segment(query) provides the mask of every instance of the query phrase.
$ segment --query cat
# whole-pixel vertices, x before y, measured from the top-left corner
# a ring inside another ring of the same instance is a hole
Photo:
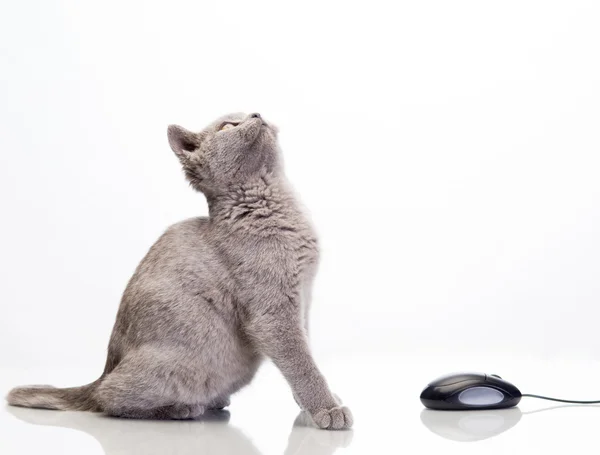
[[[51,409],[95,411],[118,417],[157,419],[186,419],[198,417],[207,411],[228,406],[230,396],[251,381],[263,359],[270,358],[287,380],[300,407],[308,412],[318,427],[326,429],[348,429],[354,424],[352,414],[330,390],[325,379],[316,366],[308,346],[308,317],[312,284],[318,264],[318,244],[313,228],[296,199],[284,174],[276,127],[257,114],[235,113],[220,118],[197,134],[174,124],[167,128],[168,141],[192,187],[206,196],[210,216],[189,219],[171,226],[151,248],[137,268],[124,292],[110,339],[104,372],[98,380],[84,386],[62,389],[49,386],[27,386],[14,388],[6,398],[10,405]]]

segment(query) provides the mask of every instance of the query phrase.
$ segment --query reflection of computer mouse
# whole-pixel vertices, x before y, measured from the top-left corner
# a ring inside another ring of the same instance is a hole
[[[506,408],[516,406],[521,399],[522,395],[518,388],[496,375],[488,375],[480,373],[458,373],[441,377],[430,383],[423,391],[420,397],[421,401],[427,408],[441,410],[477,410]]]
[[[478,441],[494,437],[508,430],[513,427],[520,421],[522,413],[518,407],[513,407],[508,409],[490,410],[482,410],[477,412],[465,411],[442,412],[428,409],[423,409],[421,413],[421,421],[432,432],[446,439],[463,442]]]

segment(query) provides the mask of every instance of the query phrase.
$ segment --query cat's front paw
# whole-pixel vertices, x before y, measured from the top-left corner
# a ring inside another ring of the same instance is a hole
[[[321,409],[311,415],[311,417],[316,425],[321,429],[334,430],[342,430],[351,428],[353,424],[353,417],[351,411],[346,406],[338,406],[330,409]]]

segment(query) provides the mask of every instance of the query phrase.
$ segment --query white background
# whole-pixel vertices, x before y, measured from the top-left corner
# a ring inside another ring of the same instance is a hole
[[[597,397],[600,374],[598,325],[600,293],[600,134],[600,3],[593,1],[262,2],[230,0],[226,2],[39,1],[6,3],[0,12],[0,210],[0,394],[19,383],[51,383],[61,386],[87,383],[99,375],[121,293],[138,262],[167,226],[182,219],[207,213],[204,197],[190,190],[166,141],[166,126],[174,122],[196,131],[221,114],[234,111],[259,112],[278,125],[288,173],[320,232],[323,253],[312,316],[312,343],[320,365],[333,387],[353,409],[357,425],[349,453],[377,453],[408,445],[443,453],[562,452],[594,446],[598,410],[577,408],[527,416],[510,433],[473,445],[457,445],[433,434],[511,420],[506,414],[443,421],[434,429],[421,425],[418,392],[434,376],[458,369],[499,373],[527,392],[588,399]],[[293,440],[304,433],[288,433],[297,410],[283,381],[268,365],[247,390],[233,399],[231,425],[215,431],[187,424],[162,437],[157,426],[140,427],[82,416],[7,408],[0,414],[7,453],[114,453],[130,452],[142,442],[148,453],[201,453],[207,446],[231,453],[269,453],[326,454],[348,444],[348,435],[307,434],[297,450]],[[38,427],[46,422],[90,434]],[[524,413],[542,402],[522,402]],[[239,443],[238,427],[252,443]],[[209,439],[189,440],[199,432]]]
[[[419,359],[424,371],[404,371],[409,380],[424,386],[432,372],[445,373],[449,367],[499,372],[535,384],[536,371],[517,370],[513,365],[545,364],[549,373],[571,361],[594,366],[600,357],[598,326],[600,291],[600,136],[597,131],[600,120],[600,3],[593,1],[264,2],[260,1],[194,2],[72,1],[12,2],[0,16],[1,67],[0,260],[1,281],[0,358],[3,366],[17,369],[84,366],[100,371],[121,293],[138,262],[168,224],[207,213],[204,197],[190,190],[166,141],[166,125],[174,122],[197,131],[218,116],[231,111],[259,112],[279,126],[288,175],[311,214],[321,237],[323,252],[312,317],[312,342],[321,364],[340,357],[387,357],[400,366],[403,358]],[[600,378],[583,375],[592,392]],[[45,382],[45,378],[27,377],[28,382]]]

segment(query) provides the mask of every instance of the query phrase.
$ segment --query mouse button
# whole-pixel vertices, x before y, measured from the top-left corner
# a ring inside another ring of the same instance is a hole
[[[486,406],[498,404],[504,400],[505,396],[501,391],[490,387],[479,386],[465,389],[458,396],[458,400],[463,404],[475,406]]]
[[[488,375],[486,382],[495,388],[503,391],[506,395],[510,395],[514,397],[522,395],[518,388],[511,383],[497,376],[493,375]]]
[[[456,384],[461,382],[477,380],[476,381],[482,380],[485,381],[487,375],[479,373],[454,373],[439,377],[433,381],[429,383],[429,386],[438,387],[451,385]]]

